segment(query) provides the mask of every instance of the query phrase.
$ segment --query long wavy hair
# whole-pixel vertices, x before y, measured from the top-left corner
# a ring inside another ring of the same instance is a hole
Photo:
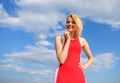
[[[66,20],[66,22],[68,18],[71,17],[74,21],[77,27],[74,33],[74,38],[78,37],[79,35],[80,37],[83,29],[83,25],[81,20],[78,16],[74,14],[70,14],[70,16],[69,14]]]

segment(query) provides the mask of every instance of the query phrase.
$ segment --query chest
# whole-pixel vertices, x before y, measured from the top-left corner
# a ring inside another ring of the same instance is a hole
[[[81,45],[79,39],[75,39],[77,40],[72,40],[70,41],[69,50],[70,51],[76,52],[81,50]]]

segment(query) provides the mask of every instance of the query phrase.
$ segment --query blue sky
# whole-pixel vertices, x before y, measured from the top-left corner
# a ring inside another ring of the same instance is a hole
[[[120,73],[120,55],[119,57],[120,51],[120,44],[119,46],[120,38],[120,10],[119,5],[120,1],[118,0],[62,0],[58,1],[56,0],[0,0],[0,83],[54,83],[54,77],[55,71],[58,65],[56,58],[54,44],[54,39],[56,35],[62,35],[65,29],[65,19],[69,13],[73,13],[77,15],[81,18],[83,22],[84,28],[82,35],[87,40],[89,44],[95,60],[93,64],[84,72],[86,77],[87,83],[119,83],[120,81],[119,77]],[[81,58],[83,64],[86,60],[86,57],[83,51]]]

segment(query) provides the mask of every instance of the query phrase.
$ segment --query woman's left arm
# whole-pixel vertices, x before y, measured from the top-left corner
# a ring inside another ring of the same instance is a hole
[[[82,43],[82,47],[84,51],[87,56],[88,60],[87,61],[84,65],[80,65],[83,70],[85,70],[92,64],[93,60],[93,56],[90,49],[88,44],[86,40],[87,39],[81,38]]]

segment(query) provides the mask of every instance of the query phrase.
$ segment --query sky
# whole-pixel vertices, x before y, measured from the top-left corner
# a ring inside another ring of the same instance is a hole
[[[59,64],[56,58],[55,50],[54,41],[56,35],[63,35],[65,28],[65,22],[67,15],[72,13],[78,15],[81,19],[83,23],[83,30],[82,35],[88,42],[92,53],[94,58],[93,64],[86,70],[84,72],[87,83],[120,83],[119,74],[120,76],[120,44],[119,46],[120,38],[120,8],[119,6],[120,0],[58,0],[60,1],[54,0],[0,0],[0,83],[54,83],[55,72]],[[84,52],[82,52],[81,57],[81,63],[85,62],[87,58]]]

